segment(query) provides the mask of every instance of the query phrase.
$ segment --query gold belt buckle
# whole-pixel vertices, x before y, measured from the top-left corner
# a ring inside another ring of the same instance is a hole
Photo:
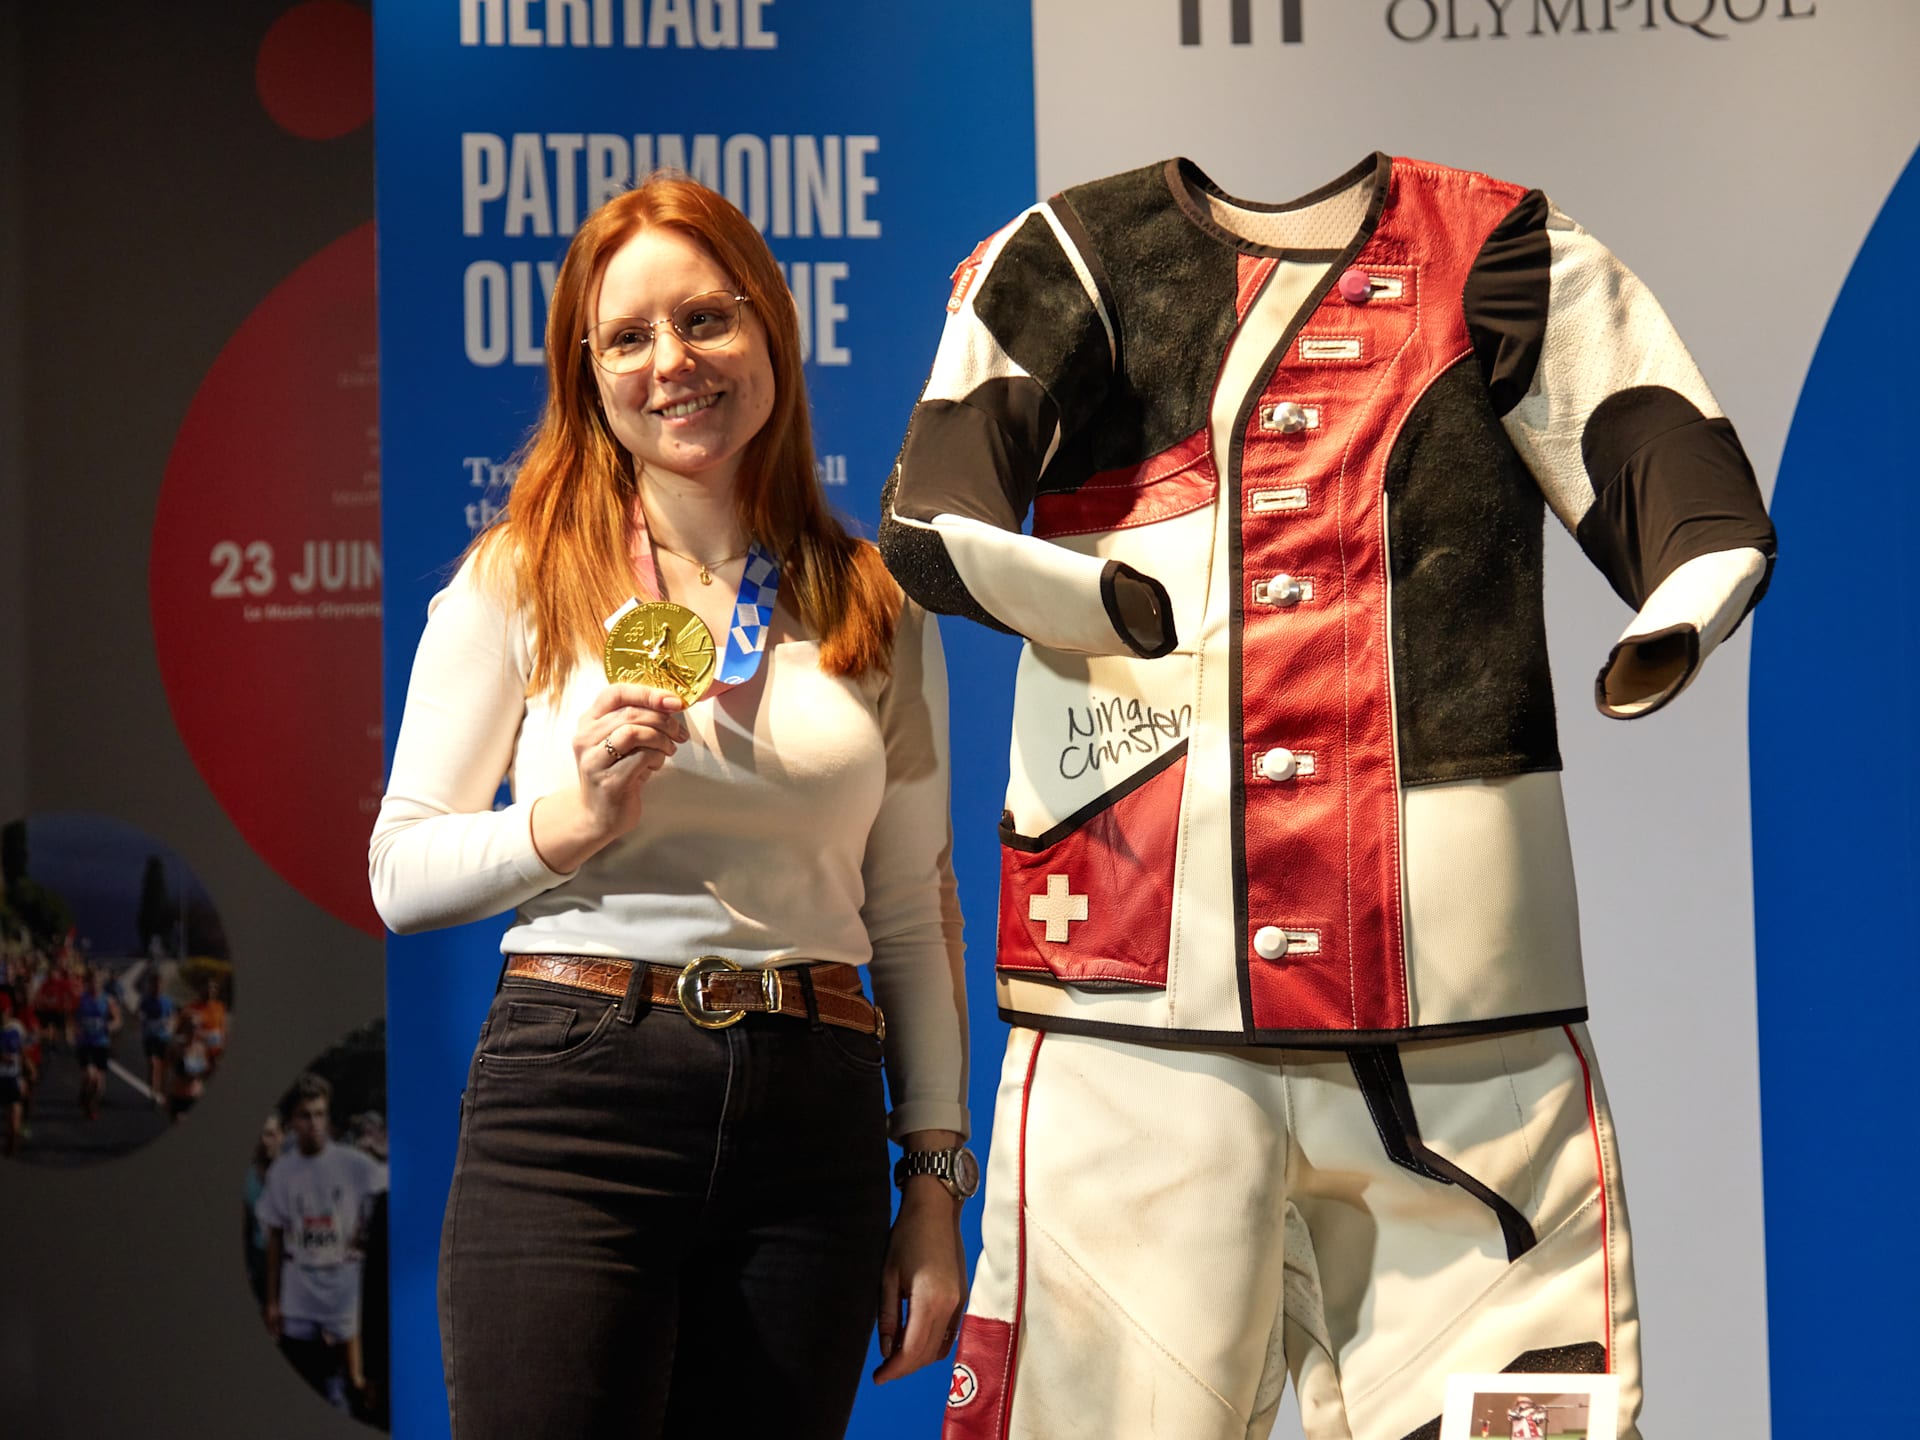
[[[739,1022],[746,1009],[715,1010],[708,1007],[701,992],[702,981],[710,974],[722,971],[739,971],[744,967],[719,955],[702,955],[683,968],[675,982],[675,998],[689,1020],[698,1027],[711,1030],[725,1029]],[[761,986],[767,1012],[778,1012],[783,998],[783,986],[777,970],[769,968],[761,971]]]

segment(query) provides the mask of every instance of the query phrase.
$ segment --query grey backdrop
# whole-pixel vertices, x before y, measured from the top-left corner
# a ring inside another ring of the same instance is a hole
[[[278,1357],[255,1312],[242,1261],[242,1180],[262,1116],[306,1062],[383,1009],[381,945],[296,894],[250,849],[201,780],[170,718],[147,620],[148,542],[161,480],[178,425],[220,348],[255,306],[299,263],[373,214],[371,128],[331,142],[297,141],[270,122],[254,93],[254,52],[285,0],[198,0],[185,6],[90,0],[86,5],[0,4],[0,635],[0,820],[53,811],[90,810],[131,823],[174,846],[200,875],[225,921],[237,974],[234,1045],[201,1104],[178,1129],[119,1161],[66,1170],[0,1159],[0,1432],[13,1440],[269,1436],[287,1440],[375,1433],[328,1410]],[[324,676],[233,673],[231,687],[313,684]],[[275,484],[275,456],[260,456],[260,484]],[[205,571],[205,554],[168,560]]]

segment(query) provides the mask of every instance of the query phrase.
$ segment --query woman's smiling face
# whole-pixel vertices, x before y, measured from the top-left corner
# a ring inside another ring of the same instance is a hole
[[[594,326],[631,317],[651,322],[655,332],[652,352],[642,369],[612,376],[595,363],[594,373],[610,430],[635,459],[637,469],[689,478],[731,490],[742,453],[767,420],[774,406],[774,375],[764,327],[750,305],[743,306],[738,330],[715,349],[687,347],[666,319],[687,298],[716,291],[734,296],[738,286],[701,244],[678,230],[656,226],[640,232],[614,252],[602,275],[594,311]]]

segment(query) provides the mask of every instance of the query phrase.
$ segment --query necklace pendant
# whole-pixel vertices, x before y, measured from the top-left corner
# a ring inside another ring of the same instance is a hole
[[[704,586],[710,586],[712,583],[712,576],[707,566],[703,564],[699,573],[699,581]]]

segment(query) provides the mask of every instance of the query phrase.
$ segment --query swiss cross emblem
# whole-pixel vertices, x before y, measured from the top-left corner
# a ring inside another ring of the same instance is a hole
[[[946,1402],[948,1408],[960,1408],[970,1403],[977,1395],[978,1383],[975,1374],[969,1366],[963,1363],[956,1363],[953,1370]]]
[[[1088,920],[1088,897],[1084,894],[1072,894],[1068,875],[1050,874],[1047,878],[1046,895],[1033,894],[1029,900],[1029,920],[1044,922],[1046,942],[1063,943],[1070,940],[1071,922]]]

